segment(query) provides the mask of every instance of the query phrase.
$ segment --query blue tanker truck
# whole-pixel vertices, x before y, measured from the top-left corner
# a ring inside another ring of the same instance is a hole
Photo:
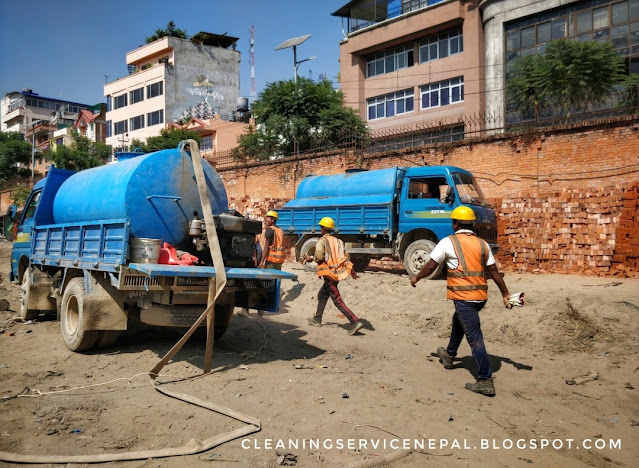
[[[207,243],[206,226],[190,151],[183,141],[178,148],[146,154],[140,152],[120,154],[116,163],[77,172],[52,167],[45,178],[36,184],[19,219],[11,260],[10,280],[21,284],[20,316],[26,320],[36,318],[41,311],[58,314],[65,343],[70,350],[79,351],[112,345],[131,319],[153,325],[171,327],[191,327],[207,306],[210,278],[215,277],[215,270]],[[227,278],[226,286],[215,301],[215,337],[220,337],[229,326],[235,306],[277,311],[279,307],[281,279],[297,279],[296,275],[279,271],[254,268],[255,235],[261,232],[261,222],[247,219],[235,212],[229,212],[227,195],[220,177],[210,164],[202,160],[204,178]],[[179,264],[176,255],[183,253],[194,256]],[[159,262],[158,252],[169,253],[169,261]],[[198,264],[185,265],[195,256]],[[169,243],[168,250],[160,249],[160,244]],[[199,149],[193,148],[193,155],[199,157]]]
[[[477,182],[470,172],[454,166],[427,166],[423,167],[395,167],[377,170],[357,170],[335,175],[311,176],[301,181],[295,197],[278,210],[278,225],[295,246],[297,260],[313,254],[317,240],[320,236],[318,223],[324,215],[333,218],[336,224],[336,231],[345,243],[356,270],[361,271],[366,268],[372,258],[392,257],[403,262],[408,273],[414,276],[430,258],[429,254],[440,239],[453,233],[450,217],[453,209],[461,205],[471,206],[477,216],[476,233],[490,244],[493,251],[498,251],[496,213],[488,206]],[[306,263],[307,269],[316,269],[315,263]],[[441,273],[439,269],[431,277]]]

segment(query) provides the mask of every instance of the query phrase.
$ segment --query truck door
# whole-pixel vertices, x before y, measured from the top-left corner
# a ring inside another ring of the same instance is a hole
[[[32,193],[26,204],[18,224],[13,246],[11,264],[11,276],[13,280],[19,280],[18,276],[19,272],[19,262],[22,257],[30,258],[31,252],[31,239],[35,218],[34,218],[36,210],[42,194],[42,187]]]
[[[450,233],[451,228],[450,214],[454,206],[453,200],[447,200],[447,190],[449,186],[446,176],[420,176],[408,178],[403,187],[399,213],[399,232],[406,233],[419,228],[426,228],[432,230],[440,239]]]

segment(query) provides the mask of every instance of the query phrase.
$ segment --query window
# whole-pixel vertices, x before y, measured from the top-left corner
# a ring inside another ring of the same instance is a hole
[[[367,57],[367,77],[369,78],[378,75],[413,66],[414,64],[414,45],[411,43],[402,46],[373,54]]]
[[[134,117],[130,119],[130,127],[131,131],[137,130],[143,128],[144,128],[144,115],[139,115],[141,116]]]
[[[107,96],[107,112],[110,112],[112,109],[112,98],[109,94],[109,96]]]
[[[114,134],[118,135],[119,134],[125,133],[128,131],[127,122],[126,120],[122,120],[124,121],[116,122],[114,125]]]
[[[464,90],[463,77],[459,77],[448,80],[446,80],[421,86],[421,108],[424,109],[442,106],[463,101],[464,97]]]
[[[136,104],[134,103],[140,102],[144,100],[144,91],[143,87],[130,91],[130,100],[131,104]]]
[[[158,82],[147,86],[147,99],[162,95],[163,93],[163,82]]]
[[[107,134],[106,135],[107,137],[111,137],[112,135],[112,122],[111,120],[107,120],[106,123],[106,130]]]
[[[419,45],[419,59],[420,63],[443,58],[463,52],[463,36],[461,27],[456,28],[422,40]]]
[[[431,199],[438,203],[445,203],[446,193],[446,188],[448,187],[448,183],[445,177],[425,177],[421,178],[411,178],[409,184],[408,199]],[[443,191],[439,189],[443,187]]]
[[[367,100],[368,120],[372,120],[389,117],[411,112],[414,110],[414,91],[410,89],[373,98]]]
[[[163,110],[153,112],[147,114],[147,126],[149,127],[155,125],[162,124],[164,121],[163,114]]]
[[[205,136],[201,138],[200,145],[200,150],[203,151],[211,151],[213,148],[213,140],[212,136]]]
[[[24,214],[23,221],[33,217],[37,208],[39,202],[42,194],[42,190],[34,193],[29,202]]]
[[[113,106],[114,110],[120,108],[127,106],[127,95],[126,93],[119,96],[114,97],[113,100]]]

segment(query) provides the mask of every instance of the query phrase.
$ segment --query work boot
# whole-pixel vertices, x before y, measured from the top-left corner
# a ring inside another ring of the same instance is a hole
[[[357,334],[359,330],[363,327],[363,324],[359,321],[354,323],[353,324],[349,332],[349,335],[353,335]]]
[[[495,389],[494,384],[492,376],[491,378],[483,380],[479,379],[474,383],[466,383],[465,388],[474,392],[477,393],[488,396],[495,396]]]
[[[317,317],[313,316],[308,321],[309,324],[313,326],[321,327],[322,326],[321,319],[320,321]]]
[[[452,369],[454,366],[453,362],[453,358],[449,355],[444,347],[438,347],[437,352],[437,354],[441,360],[446,370],[447,369]]]

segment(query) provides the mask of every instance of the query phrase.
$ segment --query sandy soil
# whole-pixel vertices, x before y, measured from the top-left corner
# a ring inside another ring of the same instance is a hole
[[[497,397],[484,397],[465,390],[464,383],[474,380],[475,367],[467,343],[462,344],[457,367],[446,371],[434,355],[435,348],[448,342],[452,305],[446,300],[444,280],[424,281],[411,288],[406,274],[369,271],[340,285],[345,302],[367,322],[361,334],[351,337],[346,332],[347,320],[329,303],[322,329],[306,324],[315,309],[319,280],[296,265],[286,264],[285,269],[299,274],[299,286],[292,282],[283,283],[283,308],[279,314],[236,316],[227,334],[216,343],[213,374],[170,384],[166,387],[251,415],[261,420],[261,431],[197,455],[117,463],[123,467],[232,466],[347,466],[393,453],[399,437],[424,448],[394,462],[392,466],[610,466],[639,466],[639,281],[559,275],[506,274],[510,292],[524,291],[528,300],[524,308],[504,310],[495,285],[490,283],[491,299],[482,313],[482,328],[495,375]],[[156,393],[145,375],[180,337],[175,332],[141,327],[126,332],[113,348],[78,355],[66,349],[56,319],[44,316],[30,324],[15,320],[20,288],[7,282],[11,243],[0,241],[0,295],[9,301],[10,309],[0,314],[0,451],[27,454],[94,454],[184,446],[191,438],[204,439],[240,427],[244,424]],[[162,373],[162,380],[171,381],[201,375],[205,343],[191,339]],[[593,371],[599,379],[579,385],[567,385],[566,380]],[[549,439],[562,448],[530,448]],[[19,394],[27,388],[29,397],[5,398]]]

